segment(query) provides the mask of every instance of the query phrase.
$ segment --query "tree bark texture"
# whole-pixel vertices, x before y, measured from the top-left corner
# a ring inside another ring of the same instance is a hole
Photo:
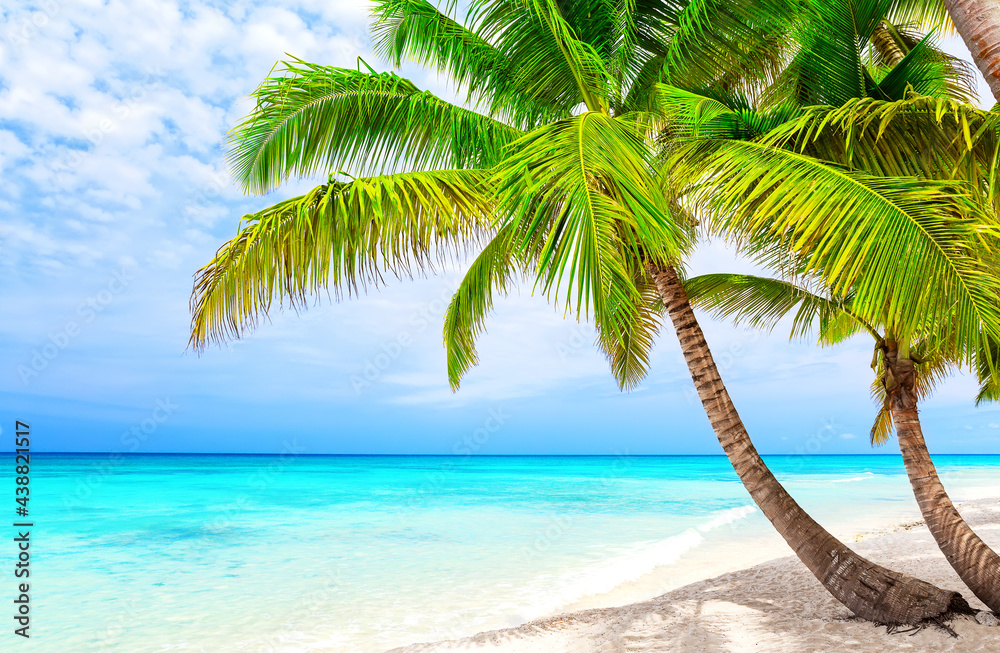
[[[953,504],[937,474],[925,443],[917,409],[916,385],[917,373],[913,359],[899,357],[896,342],[888,341],[885,348],[886,367],[887,371],[886,386],[898,441],[909,480],[924,519],[939,547],[955,570],[972,592],[992,610],[1000,612],[1000,558],[970,527]]]
[[[954,612],[969,613],[969,606],[959,593],[941,589],[918,579],[882,567],[853,552],[810,517],[794,500],[766,466],[756,450],[728,394],[676,270],[671,267],[648,264],[648,270],[654,280],[677,334],[685,360],[706,413],[722,447],[740,479],[757,505],[801,560],[830,593],[859,617],[878,623],[892,625],[915,624],[940,618]]]

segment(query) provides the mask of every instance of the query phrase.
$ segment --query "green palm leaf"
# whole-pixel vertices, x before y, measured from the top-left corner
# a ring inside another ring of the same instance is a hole
[[[892,0],[851,0],[843,2],[814,2],[809,4],[808,15],[801,29],[802,48],[786,73],[791,78],[783,81],[782,85],[796,85],[795,97],[804,104],[821,104],[838,105],[850,99],[866,95],[866,71],[863,64],[861,46],[872,34],[892,4]]]
[[[986,192],[979,196],[993,208],[980,208],[980,214],[999,210],[997,186],[1000,140],[997,129],[1000,124],[1000,115],[980,110],[963,102],[942,98],[912,97],[902,101],[888,102],[865,98],[853,100],[839,107],[819,106],[804,108],[799,116],[772,131],[766,140],[770,143],[808,153],[826,160],[839,161],[872,174],[887,176],[915,176],[942,180],[961,179]]]
[[[1000,345],[997,340],[990,339],[984,344],[984,349],[977,357],[975,369],[980,384],[980,388],[976,398],[976,404],[978,405],[984,402],[991,402],[1000,400],[1000,377],[997,373],[995,362],[1000,360]]]
[[[565,18],[561,9],[555,0],[526,0],[521,4],[528,9],[531,19],[541,25],[547,34],[547,39],[560,53],[571,76],[576,85],[577,95],[590,111],[606,111],[608,107],[609,88],[608,83],[610,75],[594,43],[582,40]],[[546,66],[532,65],[538,74],[535,86],[543,88],[556,86],[563,83],[559,78],[561,71],[550,64]],[[536,56],[535,62],[541,58]]]
[[[418,169],[491,167],[500,159],[505,147],[522,133],[508,125],[466,109],[456,107],[416,87],[413,83],[392,73],[377,74],[294,61],[285,63],[277,76],[268,77],[253,94],[255,109],[229,133],[230,161],[235,177],[248,191],[265,192],[286,181],[292,174],[300,177],[345,170],[353,174],[376,173],[395,168]]]
[[[722,81],[734,89],[763,60],[772,66],[781,56],[786,16],[755,15],[753,0],[596,0],[588,4],[547,0],[473,0],[461,22],[457,2],[435,6],[426,0],[379,0],[374,11],[376,52],[396,65],[412,60],[452,76],[484,113],[450,105],[395,74],[318,66],[297,60],[286,63],[255,92],[256,108],[230,135],[231,164],[246,189],[263,192],[297,174],[383,175],[327,185],[249,217],[238,235],[198,275],[193,301],[193,346],[237,336],[265,316],[273,300],[298,307],[319,289],[330,285],[338,292],[381,283],[383,271],[402,274],[429,266],[431,251],[474,238],[473,231],[451,231],[453,223],[511,235],[492,240],[473,264],[450,309],[445,336],[453,385],[476,360],[475,343],[496,293],[504,293],[515,271],[531,273],[544,293],[581,319],[593,319],[601,347],[622,387],[631,387],[644,376],[661,311],[645,267],[648,262],[673,263],[687,251],[691,222],[674,217],[657,156],[664,116],[655,96],[659,79]],[[717,56],[717,64],[696,72],[706,52]],[[452,172],[391,173],[453,168]],[[790,0],[768,0],[776,5],[791,6]]]
[[[959,77],[956,70],[948,66],[949,59],[939,54],[933,47],[932,37],[928,35],[909,48],[904,57],[871,87],[867,91],[873,97],[888,100],[904,100],[909,92],[925,96],[944,97],[962,92],[961,99],[967,101],[974,97],[975,91],[963,85],[954,85],[949,82]]]
[[[516,226],[522,252],[534,249],[540,241],[538,278],[545,293],[564,292],[568,307],[576,305],[577,314],[602,313],[607,290],[630,298],[634,292],[630,270],[644,256],[671,259],[679,250],[685,237],[670,219],[670,210],[661,194],[649,156],[637,134],[622,123],[602,113],[590,112],[537,129],[513,145],[511,154],[497,170],[495,181],[506,222]]]
[[[942,0],[895,0],[889,10],[889,17],[895,25],[913,25],[926,31],[937,30],[950,34],[955,33],[955,28],[945,4]]]
[[[444,329],[444,340],[449,381],[453,390],[457,390],[465,373],[479,362],[475,341],[484,328],[486,318],[493,309],[495,295],[505,295],[510,282],[519,269],[517,252],[512,227],[502,228],[483,249],[473,262],[453,296],[445,314]]]
[[[823,295],[821,290],[812,290],[799,283],[750,275],[728,274],[706,274],[686,280],[685,287],[692,305],[709,311],[718,318],[730,319],[736,324],[771,332],[785,316],[793,314],[790,334],[791,338],[805,338],[816,328],[820,342],[830,344],[842,341],[865,328],[879,337],[869,325],[852,314],[845,303]]]
[[[490,115],[521,127],[531,128],[542,122],[567,116],[566,112],[553,108],[551,98],[537,95],[531,70],[516,66],[514,60],[475,31],[459,23],[426,0],[381,0],[372,11],[376,19],[373,29],[373,42],[376,53],[397,67],[407,60],[431,67],[450,76],[467,92],[468,99],[488,106]]]
[[[385,272],[399,277],[430,268],[436,258],[484,237],[491,231],[491,208],[481,189],[485,175],[478,170],[410,173],[357,180],[347,183],[333,182],[249,216],[245,216],[238,236],[225,244],[210,263],[197,272],[191,301],[192,321],[190,345],[196,350],[240,336],[266,317],[275,299],[297,309],[305,307],[308,299],[331,287],[339,295],[382,284]]]
[[[633,269],[633,277],[632,281],[638,294],[632,298],[636,305],[612,312],[627,319],[620,328],[610,332],[602,328],[598,332],[597,345],[607,358],[612,373],[621,389],[630,390],[636,387],[648,374],[652,350],[663,323],[662,317],[663,309],[661,297],[655,283],[644,268]]]
[[[501,216],[517,235],[516,246],[524,254],[537,252],[536,280],[548,297],[564,297],[567,311],[575,309],[578,318],[593,318],[601,337],[601,346],[620,370],[642,363],[642,356],[633,353],[651,343],[638,336],[641,324],[650,324],[643,316],[644,300],[636,283],[646,258],[671,261],[685,248],[687,234],[675,224],[658,183],[650,155],[640,137],[625,124],[602,113],[591,112],[535,130],[512,146],[511,154],[497,170],[495,179]],[[617,374],[626,385],[641,377],[642,371]],[[627,365],[613,352],[629,351]]]
[[[669,32],[669,38],[661,39],[666,45],[661,52],[664,62],[664,75],[658,80],[689,88],[703,88],[713,85],[731,87],[740,79],[749,79],[758,83],[772,75],[779,69],[791,44],[788,35],[798,21],[802,9],[799,3],[787,0],[691,0],[687,2],[666,2],[658,8],[667,19],[660,28]]]
[[[553,0],[474,0],[470,6],[468,21],[483,40],[492,44],[507,61],[507,69],[514,72],[522,94],[550,107],[550,116],[569,117],[580,103],[601,103],[597,90],[605,85],[602,76],[606,69],[592,45],[582,42],[567,23]]]
[[[707,139],[689,142],[675,153],[671,170],[692,189],[688,199],[709,213],[715,228],[752,244],[764,242],[793,251],[804,260],[803,274],[815,274],[836,295],[854,294],[851,310],[868,323],[889,323],[902,330],[895,336],[915,341],[922,338],[931,324],[940,325],[939,339],[953,343],[961,359],[971,363],[985,333],[994,334],[1000,326],[996,283],[983,264],[982,255],[996,245],[997,229],[987,220],[975,219],[976,205],[968,199],[968,188],[961,183],[905,178],[875,177],[838,167],[801,154],[760,143]],[[926,278],[935,278],[935,284],[924,284]]]

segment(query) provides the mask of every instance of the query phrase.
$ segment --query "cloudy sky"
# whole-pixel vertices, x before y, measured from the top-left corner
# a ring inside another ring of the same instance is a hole
[[[250,108],[245,97],[285,53],[329,65],[356,66],[358,56],[379,67],[366,37],[368,5],[352,0],[192,3],[145,0],[6,2],[0,18],[0,301],[5,310],[0,325],[0,421],[6,450],[15,418],[31,423],[37,451],[280,451],[287,446],[313,453],[720,453],[697,401],[672,332],[661,334],[650,379],[627,396],[617,390],[587,326],[564,318],[527,288],[501,302],[481,343],[481,362],[456,395],[447,388],[440,332],[443,309],[462,270],[453,268],[428,279],[400,282],[376,294],[338,304],[325,301],[302,314],[280,313],[246,340],[197,356],[186,350],[192,275],[236,229],[239,216],[310,186],[305,180],[265,197],[244,197],[229,180],[220,143],[224,132]],[[861,453],[869,451],[866,436],[873,410],[868,395],[872,343],[861,339],[832,350],[737,330],[705,319],[706,332],[734,397],[762,452]],[[974,407],[972,382],[960,377],[949,382],[922,410],[932,452],[1000,452],[1000,410]],[[693,262],[695,272],[743,270],[735,256],[718,243],[701,248]],[[450,97],[448,81],[416,69],[403,70],[425,88]]]

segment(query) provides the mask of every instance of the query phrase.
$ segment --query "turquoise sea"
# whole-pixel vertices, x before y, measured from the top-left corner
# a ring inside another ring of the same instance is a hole
[[[17,650],[73,652],[106,651],[379,651],[406,643],[461,636],[583,606],[638,600],[694,579],[770,558],[779,542],[722,456],[594,457],[304,456],[289,452],[282,455],[189,455],[33,454],[31,490],[33,638]],[[919,517],[898,456],[766,457],[768,463],[800,503],[831,530],[844,537],[876,525]],[[1000,456],[935,456],[945,483],[956,500],[1000,495]],[[6,568],[13,567],[12,546],[3,546],[0,555]]]

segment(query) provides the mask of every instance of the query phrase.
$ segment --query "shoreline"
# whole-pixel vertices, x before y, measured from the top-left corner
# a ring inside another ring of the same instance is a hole
[[[885,628],[851,618],[850,611],[834,600],[794,556],[787,555],[673,588],[652,598],[615,605],[604,603],[622,592],[611,592],[582,600],[564,612],[533,620],[515,627],[482,632],[466,638],[408,645],[392,649],[390,653],[473,651],[569,653],[597,651],[675,652],[686,653],[761,651],[784,653],[849,650],[864,653],[887,651],[948,651],[957,653],[1000,650],[1000,627],[981,626],[972,618],[957,617],[951,626],[960,635],[956,640],[940,629],[927,628],[914,633],[889,635]],[[942,587],[959,591],[977,611],[984,608],[959,579],[920,520],[909,520],[863,531],[843,540],[859,553],[879,563]],[[990,546],[1000,550],[1000,497],[965,501],[959,507],[964,517]]]

